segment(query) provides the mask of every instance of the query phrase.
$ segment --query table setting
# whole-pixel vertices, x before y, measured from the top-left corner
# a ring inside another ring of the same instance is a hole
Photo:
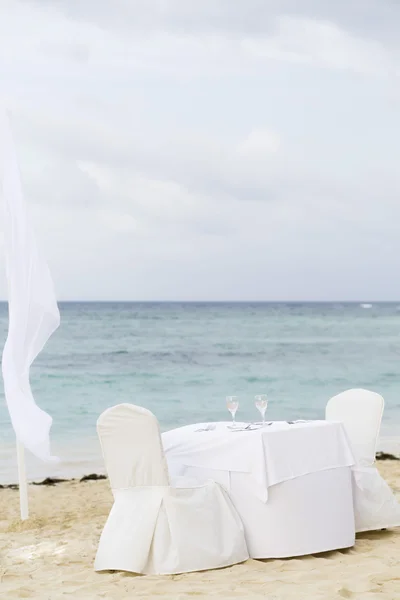
[[[273,421],[268,422],[264,420],[268,404],[267,395],[255,395],[255,406],[260,413],[262,418],[262,422],[254,422],[246,423],[236,422],[236,413],[239,407],[239,400],[237,396],[227,396],[226,401],[226,406],[232,417],[232,423],[227,425],[228,429],[234,432],[241,431],[250,431],[267,426],[273,425]],[[215,430],[215,423],[205,423],[195,430],[197,432],[203,432]],[[307,420],[300,419],[293,421],[283,421],[290,425],[310,422]]]
[[[200,484],[211,479],[222,485],[229,494],[244,524],[250,556],[263,558],[291,556],[349,546],[354,543],[354,519],[352,501],[351,468],[355,461],[342,424],[323,420],[266,421],[268,400],[266,395],[256,395],[254,404],[261,416],[261,421],[241,422],[236,419],[240,400],[235,396],[226,397],[226,407],[231,416],[231,421],[191,424],[162,434],[162,441],[172,483],[177,486]]]
[[[265,395],[257,395],[254,403],[262,419],[246,422],[236,420],[239,403],[237,396],[226,397],[226,407],[231,417],[230,421],[193,423],[161,434],[157,418],[148,409],[130,404],[121,404],[106,410],[99,417],[97,427],[114,498],[114,503],[100,540],[95,566],[96,570],[120,569],[148,574],[159,573],[172,574],[228,566],[248,559],[283,559],[354,547],[356,532],[399,526],[400,508],[393,494],[374,466],[376,443],[383,407],[383,398],[374,392],[353,389],[330,399],[326,408],[325,419],[315,420],[300,419],[276,421],[266,419],[268,400]],[[360,408],[365,420],[360,428]]]

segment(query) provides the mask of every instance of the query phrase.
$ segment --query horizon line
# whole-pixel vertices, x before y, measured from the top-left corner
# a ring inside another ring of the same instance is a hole
[[[56,302],[61,304],[76,303],[92,303],[103,304],[110,303],[121,304],[125,303],[136,304],[188,304],[272,304],[361,304],[391,304],[400,303],[400,299],[388,300],[178,300],[142,300],[100,299],[80,299],[68,300],[60,299]],[[8,299],[0,299],[0,304],[8,304]]]

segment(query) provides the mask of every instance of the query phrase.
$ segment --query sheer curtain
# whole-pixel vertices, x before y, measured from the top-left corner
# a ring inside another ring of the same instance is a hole
[[[38,458],[48,461],[55,461],[59,459],[51,455],[49,434],[52,422],[52,417],[38,406],[33,397],[29,380],[30,366],[60,323],[60,317],[51,276],[46,262],[40,253],[36,244],[34,233],[30,224],[22,191],[16,153],[9,120],[5,112],[0,109],[0,202],[3,207],[2,229],[4,233],[4,251],[8,289],[9,319],[8,334],[2,357],[2,369],[6,399],[13,427],[18,440]]]

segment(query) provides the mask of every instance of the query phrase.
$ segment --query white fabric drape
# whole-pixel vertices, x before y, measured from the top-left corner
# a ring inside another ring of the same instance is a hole
[[[50,461],[59,460],[51,455],[49,435],[52,417],[37,406],[33,397],[29,380],[30,366],[60,323],[60,317],[51,276],[47,265],[37,248],[33,231],[29,223],[22,191],[19,172],[10,124],[5,113],[0,110],[0,196],[3,200],[4,212],[3,226],[5,242],[6,269],[8,286],[9,322],[8,335],[2,357],[2,367],[5,395],[11,419],[18,441],[40,459]]]
[[[162,439],[171,474],[175,475],[174,464],[176,464],[180,474],[183,475],[181,466],[218,470],[225,475],[224,481],[219,480],[229,491],[229,472],[251,473],[251,480],[247,485],[252,485],[254,493],[265,503],[268,499],[268,491],[271,486],[314,472],[354,465],[354,459],[341,423],[332,423],[325,421],[313,421],[290,425],[285,422],[275,422],[270,426],[251,431],[231,431],[228,423],[217,423],[212,431],[198,432],[200,424],[190,425],[163,433]]]

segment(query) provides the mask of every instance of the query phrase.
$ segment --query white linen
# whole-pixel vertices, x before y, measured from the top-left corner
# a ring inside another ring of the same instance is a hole
[[[284,558],[334,550],[353,546],[355,541],[355,531],[350,467],[340,467],[334,469],[324,470],[288,480],[270,487],[268,501],[262,501],[254,490],[252,478],[248,473],[233,472],[229,473],[230,496],[244,526],[247,546],[251,558]],[[211,478],[222,484],[225,479],[226,472],[193,467],[183,467],[178,481],[190,480],[192,485],[201,483]]]
[[[59,460],[51,456],[49,434],[52,421],[51,416],[37,406],[32,395],[29,379],[30,366],[43,348],[49,338],[59,325],[60,319],[53,284],[47,264],[39,253],[27,215],[21,187],[16,155],[9,123],[5,114],[0,109],[0,194],[3,198],[6,269],[8,282],[9,330],[2,358],[2,369],[6,399],[13,427],[19,442],[39,458],[46,461]]]
[[[373,465],[375,461],[376,449],[384,407],[384,400],[382,396],[372,391],[361,389],[350,389],[335,396],[330,399],[327,404],[325,414],[327,422],[338,421],[342,422],[351,445],[356,464],[361,467],[369,466]]]
[[[245,561],[249,557],[244,535],[243,526],[227,494],[217,483],[211,481],[200,486],[192,488],[178,488],[153,486],[114,490],[115,501],[101,536],[95,563],[95,571],[120,570],[144,574],[173,574],[219,568]]]
[[[107,472],[112,490],[116,490],[136,486],[169,486],[168,470],[162,446],[158,423],[153,414],[145,408],[128,404],[120,404],[104,411],[100,416],[97,422],[97,429]]]
[[[98,431],[106,466],[114,496],[114,504],[101,536],[95,562],[95,570],[120,570],[148,574],[170,574],[218,568],[244,561],[249,558],[242,523],[227,493],[216,483],[211,481],[195,488],[173,489],[170,485],[157,421],[152,413],[142,408],[123,403],[104,412],[98,420]]]
[[[271,425],[254,430],[234,431],[228,428],[229,423],[217,423],[214,430],[203,432],[195,432],[202,426],[197,424],[184,427],[164,433],[162,437],[164,448],[171,470],[175,464],[216,470],[225,472],[223,483],[229,491],[229,473],[240,472],[251,474],[253,489],[260,499],[267,502],[269,486],[317,471],[353,465],[354,460],[341,424],[322,421],[313,421],[290,424],[283,422],[275,422]]]
[[[376,449],[384,406],[384,399],[378,394],[369,390],[357,389],[352,389],[341,393],[329,400],[326,407],[326,417],[327,421],[340,420],[343,424],[357,463],[352,467],[353,479],[353,489],[355,524],[357,532],[376,530],[400,526],[400,506],[390,488],[383,479],[374,465],[375,461]]]
[[[218,423],[213,431],[196,431],[203,426],[194,425],[174,430],[162,435],[171,478],[202,483],[210,478],[225,486],[244,525],[247,545],[251,558],[282,558],[351,547],[355,540],[354,517],[350,465],[354,462],[341,424],[322,421],[290,425],[286,423],[275,423],[260,430],[237,432],[229,431],[226,423]],[[263,469],[264,473],[260,486],[260,476]]]
[[[356,531],[361,532],[400,527],[400,505],[389,486],[381,476],[376,467],[359,467],[355,466],[352,470],[353,478],[353,493]]]

